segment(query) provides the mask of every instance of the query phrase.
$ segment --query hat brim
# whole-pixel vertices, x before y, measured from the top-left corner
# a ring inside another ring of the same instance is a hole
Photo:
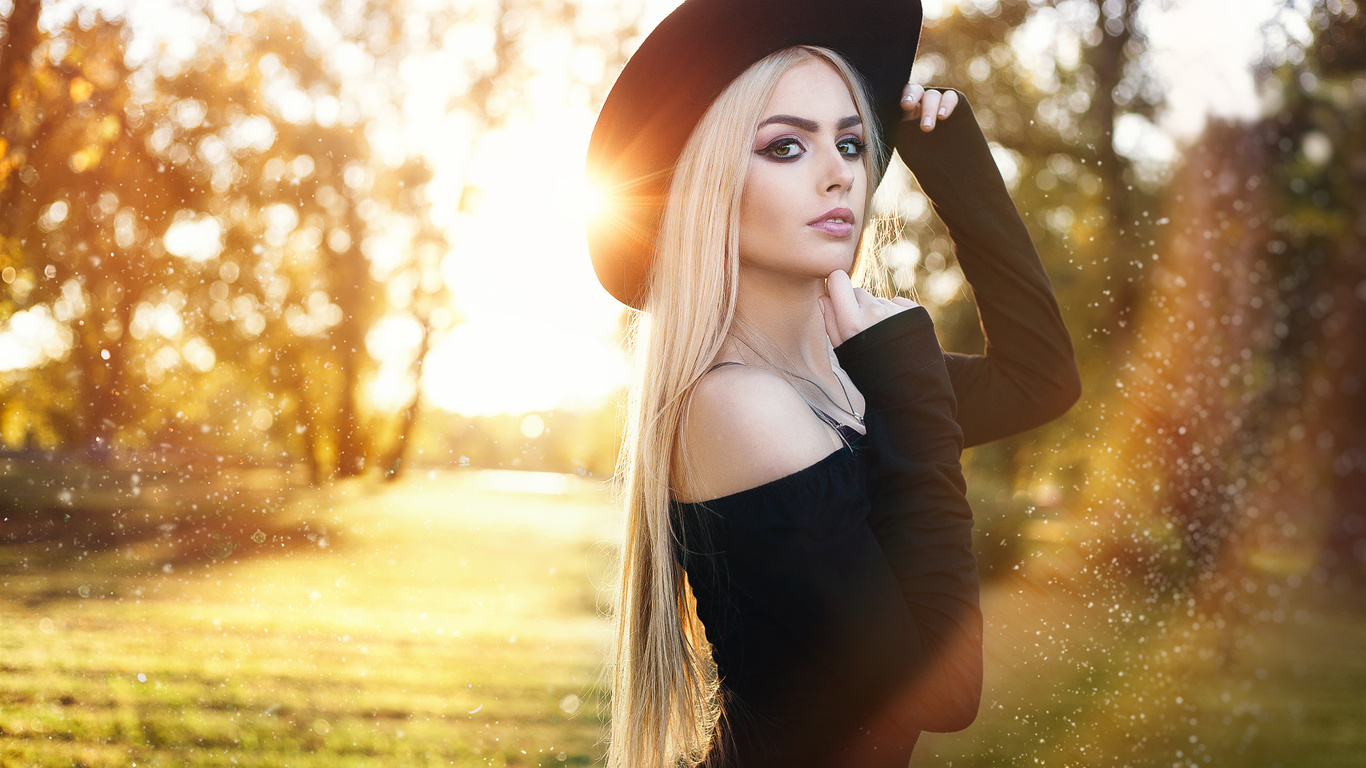
[[[603,192],[605,201],[588,221],[588,246],[596,274],[606,290],[625,305],[643,308],[655,238],[673,168],[689,136],[715,97],[750,66],[775,51],[798,45],[826,46],[843,56],[863,77],[880,124],[891,127],[901,119],[900,99],[912,67],[923,18],[919,0],[848,0],[838,4],[813,0],[687,0],[664,19],[645,39],[618,76],[601,109],[588,146],[587,178]]]

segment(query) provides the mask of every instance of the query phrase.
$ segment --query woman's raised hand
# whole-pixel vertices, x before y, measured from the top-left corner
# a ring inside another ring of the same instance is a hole
[[[909,82],[904,90],[901,105],[905,113],[904,120],[912,120],[920,116],[922,130],[927,132],[933,130],[937,120],[946,118],[951,115],[959,100],[957,92],[950,90],[943,91],[932,89],[928,90],[914,82]]]
[[[835,270],[826,279],[827,294],[818,298],[832,347],[837,347],[849,338],[882,320],[904,310],[918,306],[913,300],[899,296],[889,300],[877,297],[862,288],[853,287],[849,276],[842,270]]]

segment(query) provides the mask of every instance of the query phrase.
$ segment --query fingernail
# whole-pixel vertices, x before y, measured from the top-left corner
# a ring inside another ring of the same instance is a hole
[[[946,117],[948,113],[948,112],[947,108],[941,108],[938,113],[939,117]]]
[[[928,127],[932,125],[934,119],[930,116],[926,116],[922,121],[922,126]]]

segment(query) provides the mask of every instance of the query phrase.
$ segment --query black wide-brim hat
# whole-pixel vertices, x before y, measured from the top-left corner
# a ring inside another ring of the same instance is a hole
[[[673,169],[687,140],[711,103],[730,82],[763,57],[793,45],[823,46],[841,54],[862,76],[880,124],[889,129],[902,119],[901,97],[910,74],[923,20],[920,0],[685,0],[649,34],[618,76],[599,114],[588,148],[587,177],[605,196],[588,221],[588,246],[597,276],[608,292],[628,306],[643,309],[655,240]]]

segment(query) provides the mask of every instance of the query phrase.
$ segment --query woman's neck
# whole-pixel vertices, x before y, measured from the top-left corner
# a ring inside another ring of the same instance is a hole
[[[765,352],[764,356],[770,364],[779,366],[792,373],[828,383],[835,380],[830,359],[829,341],[818,298],[825,293],[824,281],[750,268],[741,264],[736,314],[741,335],[760,335],[763,341],[775,348],[778,354],[777,358]],[[742,353],[752,357],[753,351],[741,344]],[[752,344],[756,341],[752,338],[744,338]]]

